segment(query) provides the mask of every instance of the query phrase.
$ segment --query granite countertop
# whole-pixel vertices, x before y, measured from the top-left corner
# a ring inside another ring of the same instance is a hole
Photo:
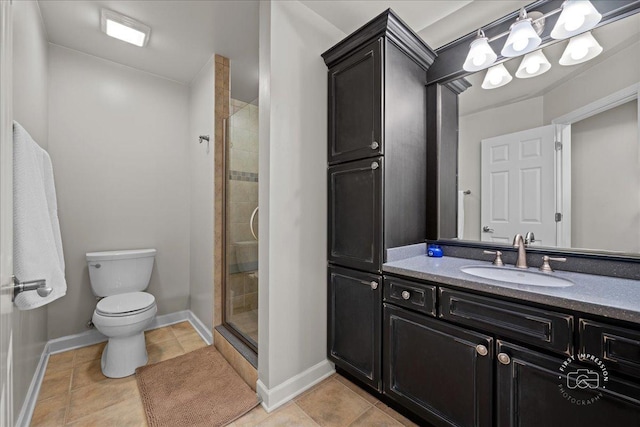
[[[433,258],[426,255],[421,245],[389,250],[397,251],[393,256],[387,255],[388,262],[383,265],[383,272],[424,280],[436,282],[454,288],[471,290],[489,294],[519,299],[525,302],[533,302],[569,310],[573,310],[600,316],[632,322],[640,323],[640,281],[579,273],[556,271],[550,274],[573,281],[574,285],[567,287],[551,287],[522,285],[476,277],[461,271],[461,267],[473,265],[478,266],[482,265],[491,266],[492,263],[469,259],[449,257]],[[506,266],[502,268],[515,268],[512,266]],[[528,269],[537,272],[537,268]]]

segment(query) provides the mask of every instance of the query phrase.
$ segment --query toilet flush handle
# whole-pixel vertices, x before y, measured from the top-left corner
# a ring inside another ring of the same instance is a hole
[[[101,264],[97,263],[98,264],[90,264],[91,267],[97,268],[101,268]]]

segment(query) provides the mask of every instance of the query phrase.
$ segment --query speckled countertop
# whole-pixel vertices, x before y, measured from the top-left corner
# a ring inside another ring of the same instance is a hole
[[[570,280],[575,285],[567,287],[550,287],[521,285],[489,279],[479,278],[460,271],[461,267],[476,265],[491,266],[490,262],[451,257],[435,258],[405,250],[403,254],[409,257],[402,259],[398,256],[388,258],[393,260],[383,265],[383,272],[434,282],[460,289],[467,289],[488,294],[520,299],[524,302],[534,302],[564,309],[577,311],[631,322],[640,323],[640,281],[569,272],[555,271],[552,275]],[[515,268],[510,265],[503,268]],[[538,271],[535,267],[530,271]]]

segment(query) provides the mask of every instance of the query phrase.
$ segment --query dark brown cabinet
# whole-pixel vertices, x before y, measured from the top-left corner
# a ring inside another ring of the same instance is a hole
[[[336,267],[329,267],[328,315],[328,340],[329,358],[342,368],[377,390],[381,392],[380,373],[380,351],[381,329],[380,309],[382,301],[381,294],[382,287],[379,276]]]
[[[471,331],[385,304],[384,309],[384,389],[386,394],[435,426],[488,427],[492,425],[493,351],[493,337]]]

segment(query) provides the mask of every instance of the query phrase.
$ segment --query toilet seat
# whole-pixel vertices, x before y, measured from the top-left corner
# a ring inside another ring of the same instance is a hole
[[[96,306],[95,313],[101,316],[108,317],[117,317],[130,316],[145,312],[155,307],[155,297],[149,293],[143,292],[132,292],[122,294],[114,295],[101,299]]]

